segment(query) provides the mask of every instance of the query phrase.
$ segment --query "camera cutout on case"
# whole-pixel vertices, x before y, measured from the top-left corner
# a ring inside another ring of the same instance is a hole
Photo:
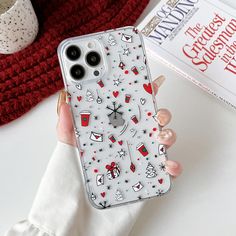
[[[75,37],[65,49],[64,52],[66,60],[66,68],[70,69],[65,73],[70,77],[72,81],[76,82],[80,81],[86,84],[102,79],[108,72],[108,66],[107,62],[105,58],[105,53],[103,48],[101,44],[97,39],[93,39],[89,42],[86,40],[76,39]]]

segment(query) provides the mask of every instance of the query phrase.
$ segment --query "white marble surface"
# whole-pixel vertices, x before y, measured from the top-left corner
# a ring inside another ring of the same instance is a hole
[[[145,210],[132,231],[132,236],[168,236],[172,235],[179,236],[197,236],[201,235],[214,236],[236,236],[235,218],[236,206],[235,198],[236,194],[236,185],[234,180],[236,171],[236,150],[235,146],[236,138],[236,111],[232,110],[188,81],[182,78],[177,74],[161,64],[153,58],[149,58],[153,78],[163,73],[167,79],[160,91],[158,97],[160,107],[167,107],[173,113],[173,119],[169,126],[177,132],[178,136],[177,142],[169,151],[169,158],[182,162],[184,169],[183,175],[174,183],[173,191],[165,197],[149,201]],[[8,125],[0,127],[0,235],[14,223],[27,217],[38,186],[56,142],[56,135],[55,128],[57,119],[56,110],[57,95],[52,95],[21,118]],[[232,0],[225,0],[225,2],[236,8],[236,2]],[[144,14],[148,12],[156,1],[153,0]]]

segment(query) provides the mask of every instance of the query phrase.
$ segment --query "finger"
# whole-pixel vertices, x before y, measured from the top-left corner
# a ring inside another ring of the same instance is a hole
[[[57,112],[58,116],[60,112],[60,108],[63,103],[66,103],[66,92],[63,90],[61,90],[59,94],[57,105]]]
[[[73,131],[72,115],[71,114],[69,105],[65,103],[63,103],[60,108],[59,118],[58,121],[58,125],[62,131],[63,130],[65,132],[69,132]]]
[[[182,170],[182,166],[177,162],[170,160],[168,160],[165,162],[166,170],[170,175],[174,177],[178,177],[181,174]]]
[[[161,109],[157,112],[156,117],[157,121],[160,126],[163,127],[167,125],[171,120],[172,116],[169,110],[165,109]]]
[[[70,145],[76,146],[75,136],[74,131],[72,120],[72,114],[71,114],[69,105],[65,103],[63,103],[60,108],[59,118],[57,128],[58,139],[62,142],[66,143]]]
[[[154,80],[152,84],[153,86],[154,91],[154,95],[156,95],[159,89],[164,82],[165,81],[165,77],[162,75],[160,76]]]
[[[158,138],[157,136],[159,142],[162,144],[163,144],[168,148],[174,144],[176,140],[176,133],[171,129],[164,129],[158,134]]]
[[[76,144],[74,131],[72,119],[72,115],[70,110],[70,106],[67,104],[65,99],[63,99],[67,97],[62,94],[58,98],[62,100],[58,102],[59,108],[58,106],[59,116],[57,127],[57,129],[58,139],[62,142],[75,146]]]

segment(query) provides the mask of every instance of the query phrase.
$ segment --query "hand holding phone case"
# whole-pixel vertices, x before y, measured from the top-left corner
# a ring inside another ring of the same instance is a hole
[[[156,121],[157,108],[146,59],[142,38],[134,27],[126,27],[109,31],[78,37],[68,39],[62,42],[58,49],[58,53],[66,90],[68,91],[78,145],[88,197],[93,206],[101,209],[162,195],[170,190],[170,178],[165,169],[166,151],[165,146],[157,142],[157,135],[161,128]],[[101,53],[100,63],[96,66],[89,66],[84,53],[95,52]],[[67,48],[75,44],[80,50],[80,57],[75,60],[68,59]],[[85,68],[83,72],[86,78],[75,80],[72,74],[74,65],[79,65]]]

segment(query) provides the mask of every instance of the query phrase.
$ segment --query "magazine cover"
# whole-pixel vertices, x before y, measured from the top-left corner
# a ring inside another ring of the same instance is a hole
[[[235,108],[236,108],[236,58],[235,54],[236,50],[236,10],[228,6],[217,0],[161,0],[143,21],[139,24],[138,28],[143,34],[148,48],[163,62],[208,92]]]

